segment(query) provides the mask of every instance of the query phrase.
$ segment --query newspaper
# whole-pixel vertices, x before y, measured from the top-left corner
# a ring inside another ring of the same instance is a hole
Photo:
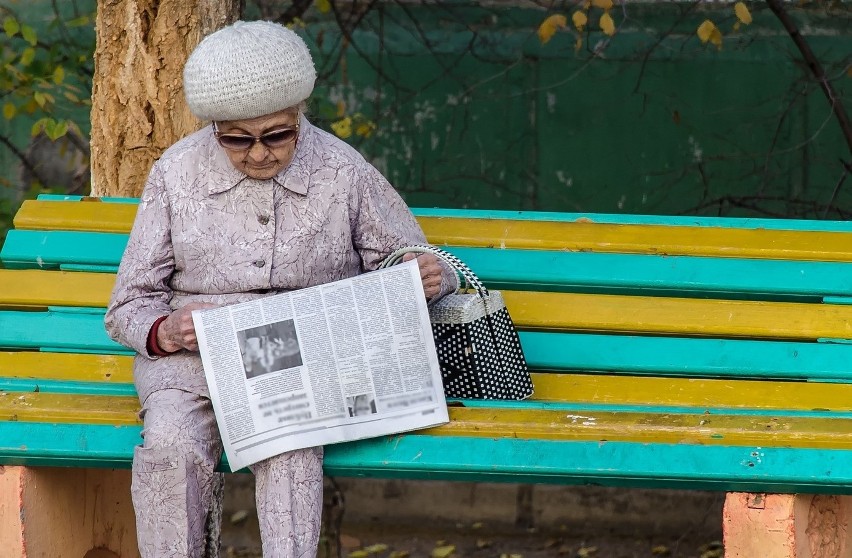
[[[200,352],[215,414],[231,470],[237,470],[267,458],[291,450],[403,432],[449,422],[430,322],[417,263],[411,262],[327,284],[267,297],[249,302],[193,312]]]

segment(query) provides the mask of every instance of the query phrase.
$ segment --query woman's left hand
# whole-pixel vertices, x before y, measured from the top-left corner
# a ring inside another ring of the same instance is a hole
[[[421,254],[417,256],[411,252],[403,256],[403,261],[410,261],[416,257],[418,264],[423,287],[426,298],[429,299],[439,294],[441,289],[443,269],[438,258],[431,254]]]

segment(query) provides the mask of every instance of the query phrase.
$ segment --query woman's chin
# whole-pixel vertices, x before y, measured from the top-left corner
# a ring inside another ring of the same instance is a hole
[[[248,165],[244,165],[242,170],[248,177],[259,180],[265,180],[270,179],[277,175],[280,170],[280,165],[272,163],[268,165],[260,165],[256,166]]]

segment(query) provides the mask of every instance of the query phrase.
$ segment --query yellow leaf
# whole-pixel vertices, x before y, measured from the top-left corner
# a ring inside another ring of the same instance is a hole
[[[587,558],[591,556],[597,552],[597,547],[593,546],[589,547],[581,547],[577,552],[578,558]]]
[[[561,14],[553,14],[544,20],[541,24],[538,30],[538,36],[542,44],[549,42],[558,29],[566,27],[567,23],[567,20],[565,16]]]
[[[3,105],[3,114],[6,120],[10,120],[14,117],[17,112],[17,110],[14,104],[8,102]]]
[[[345,111],[346,107],[345,102],[341,100],[337,102],[336,108],[337,112],[336,115],[338,118],[342,118],[345,114]]]
[[[733,31],[735,31],[735,32],[739,30],[741,26],[741,22],[740,21],[736,21],[733,26]]]
[[[21,32],[22,38],[28,42],[31,46],[35,46],[37,43],[37,35],[35,31],[32,27],[24,24],[21,28]]]
[[[600,18],[599,23],[600,28],[606,35],[610,36],[614,35],[615,31],[615,25],[613,20],[609,13],[605,12]]]
[[[397,550],[392,552],[391,552],[388,558],[409,558],[410,554],[408,551],[402,550]]]
[[[371,121],[360,122],[356,127],[354,134],[365,137],[370,137],[376,128],[376,124]]]
[[[386,544],[378,543],[364,548],[365,551],[369,554],[377,554],[385,551],[389,548]]]
[[[358,550],[351,552],[348,554],[348,558],[368,558],[369,554],[364,550]]]
[[[606,10],[612,9],[613,5],[613,0],[591,0],[591,4],[595,7]]]
[[[722,35],[720,30],[717,27],[711,34],[710,38],[710,42],[718,48],[721,49],[722,45]]]
[[[447,545],[445,546],[440,546],[433,549],[431,553],[431,558],[447,558],[454,554],[456,548],[455,545]]]
[[[584,28],[588,21],[588,18],[585,12],[578,10],[573,13],[572,17],[572,21],[575,27],[578,31],[582,32]]]
[[[734,7],[735,14],[739,21],[747,25],[752,22],[752,17],[748,8],[743,2],[737,2]]]
[[[33,95],[33,97],[36,102],[42,109],[47,101],[47,99],[44,94],[38,91],[36,91]]]
[[[27,66],[32,62],[35,57],[35,51],[32,47],[28,47],[22,52],[20,60],[21,65]]]
[[[327,13],[331,10],[330,0],[315,0],[315,4],[318,10],[322,13]]]
[[[583,41],[582,37],[578,37],[576,40],[575,45],[575,52],[580,52],[578,51],[582,48],[583,42]]]
[[[331,128],[337,136],[343,139],[349,138],[352,134],[352,121],[351,117],[346,117],[331,124]]]
[[[3,25],[6,35],[10,38],[14,37],[20,30],[20,26],[18,22],[14,17],[9,16],[4,19]]]
[[[705,43],[709,42],[720,48],[722,44],[722,37],[721,33],[714,23],[710,20],[706,20],[697,28],[697,34],[702,43]]]
[[[53,82],[58,85],[64,81],[65,73],[63,66],[57,66],[54,71],[52,77]]]

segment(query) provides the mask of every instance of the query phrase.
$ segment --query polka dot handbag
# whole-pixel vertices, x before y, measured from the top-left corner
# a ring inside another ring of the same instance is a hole
[[[466,283],[465,288],[444,297],[430,306],[430,319],[442,375],[445,395],[449,398],[502,399],[525,399],[533,393],[533,386],[518,335],[499,291],[489,291],[463,262],[448,252],[430,245],[412,245],[395,251],[386,258],[381,267],[387,267],[399,262],[405,253],[432,253],[456,271]]]

